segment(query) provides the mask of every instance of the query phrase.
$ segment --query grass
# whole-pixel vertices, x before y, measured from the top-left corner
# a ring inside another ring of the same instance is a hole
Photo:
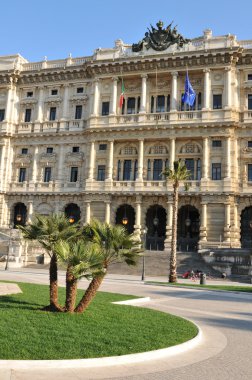
[[[192,287],[204,289],[221,290],[228,291],[232,291],[237,292],[237,291],[241,292],[245,292],[252,293],[252,287],[250,286],[242,286],[222,285],[205,285],[186,283],[179,283],[173,284],[165,282],[159,282],[151,281],[147,281],[146,284],[150,284],[166,286],[171,286]]]
[[[148,351],[172,346],[186,341],[194,337],[198,333],[195,325],[181,318],[164,313],[147,309],[123,305],[115,305],[110,302],[136,298],[132,296],[99,292],[93,302],[84,314],[50,313],[39,310],[48,303],[48,286],[18,283],[24,293],[0,297],[0,319],[1,323],[0,336],[0,359],[62,359],[87,358],[120,355]],[[64,303],[64,288],[59,288],[60,302]],[[79,290],[78,296],[80,297],[83,291]]]

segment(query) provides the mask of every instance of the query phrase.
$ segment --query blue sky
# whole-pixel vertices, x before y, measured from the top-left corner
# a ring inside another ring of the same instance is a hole
[[[64,58],[71,52],[73,57],[91,55],[94,49],[100,47],[114,47],[114,41],[119,38],[128,43],[138,42],[143,36],[150,23],[154,25],[160,18],[165,24],[169,24],[173,19],[178,26],[178,31],[186,37],[191,38],[202,35],[202,31],[207,28],[212,28],[214,36],[231,33],[237,35],[238,39],[252,39],[251,21],[252,7],[252,0],[201,0],[125,0],[44,0],[40,1],[32,0],[15,0],[7,1],[3,0],[1,6],[1,46],[0,55],[19,53],[30,61],[41,61],[46,54],[49,60]]]

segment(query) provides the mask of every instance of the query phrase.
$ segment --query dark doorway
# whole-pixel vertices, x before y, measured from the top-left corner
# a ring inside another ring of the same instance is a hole
[[[70,203],[72,204],[68,204],[65,209],[65,215],[69,220],[70,223],[75,223],[79,221],[80,219],[80,214],[81,214],[79,206],[76,204]]]
[[[135,211],[133,207],[127,204],[124,204],[119,207],[116,212],[116,224],[119,224],[123,225],[130,234],[134,232],[135,218]]]
[[[27,216],[27,209],[25,205],[26,204],[21,203],[17,203],[14,207],[14,228],[15,228],[19,225],[25,226],[24,225],[26,224]]]
[[[196,251],[198,246],[200,227],[200,216],[198,210],[193,206],[189,205],[185,205],[180,208],[178,214],[177,236],[177,240],[178,250],[185,251]]]
[[[241,214],[241,247],[244,248],[251,248],[252,246],[252,207],[248,207],[244,209]]]
[[[146,249],[150,250],[163,251],[164,249],[164,243],[166,232],[166,213],[165,209],[161,206],[157,205],[153,205],[147,210],[146,219],[147,234],[146,241]]]

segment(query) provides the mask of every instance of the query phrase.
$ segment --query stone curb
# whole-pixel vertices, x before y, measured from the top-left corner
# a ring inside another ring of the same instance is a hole
[[[185,352],[192,349],[201,343],[203,338],[203,333],[199,326],[192,322],[198,327],[198,334],[193,339],[178,345],[162,349],[146,352],[127,355],[107,357],[100,358],[82,359],[54,360],[0,360],[0,368],[3,369],[13,370],[20,369],[63,369],[86,368],[93,368],[106,367],[118,365],[134,364],[152,360],[157,360],[171,357]],[[115,302],[115,304],[122,304],[133,305],[139,303],[144,303],[150,301],[150,297],[146,297],[125,301]]]

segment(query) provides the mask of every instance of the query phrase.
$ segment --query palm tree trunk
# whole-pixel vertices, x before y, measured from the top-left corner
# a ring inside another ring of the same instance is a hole
[[[95,278],[93,278],[88,287],[86,291],[75,310],[76,313],[83,313],[87,308],[95,296],[103,280],[105,275],[102,275]]]
[[[177,241],[177,223],[178,203],[178,195],[179,183],[175,182],[173,186],[174,187],[173,196],[173,206],[172,227],[172,233],[171,246],[170,267],[169,282],[173,283],[178,281],[177,280],[177,263],[176,259]]]
[[[66,296],[65,311],[68,312],[73,313],[74,311],[76,299],[77,289],[77,280],[73,275],[71,272],[72,267],[69,265],[68,265],[66,273]]]
[[[43,308],[43,310],[48,311],[63,311],[62,307],[58,304],[58,278],[57,273],[58,268],[57,265],[57,258],[56,254],[53,253],[51,257],[50,265],[49,270],[50,292],[50,304],[47,306]]]

